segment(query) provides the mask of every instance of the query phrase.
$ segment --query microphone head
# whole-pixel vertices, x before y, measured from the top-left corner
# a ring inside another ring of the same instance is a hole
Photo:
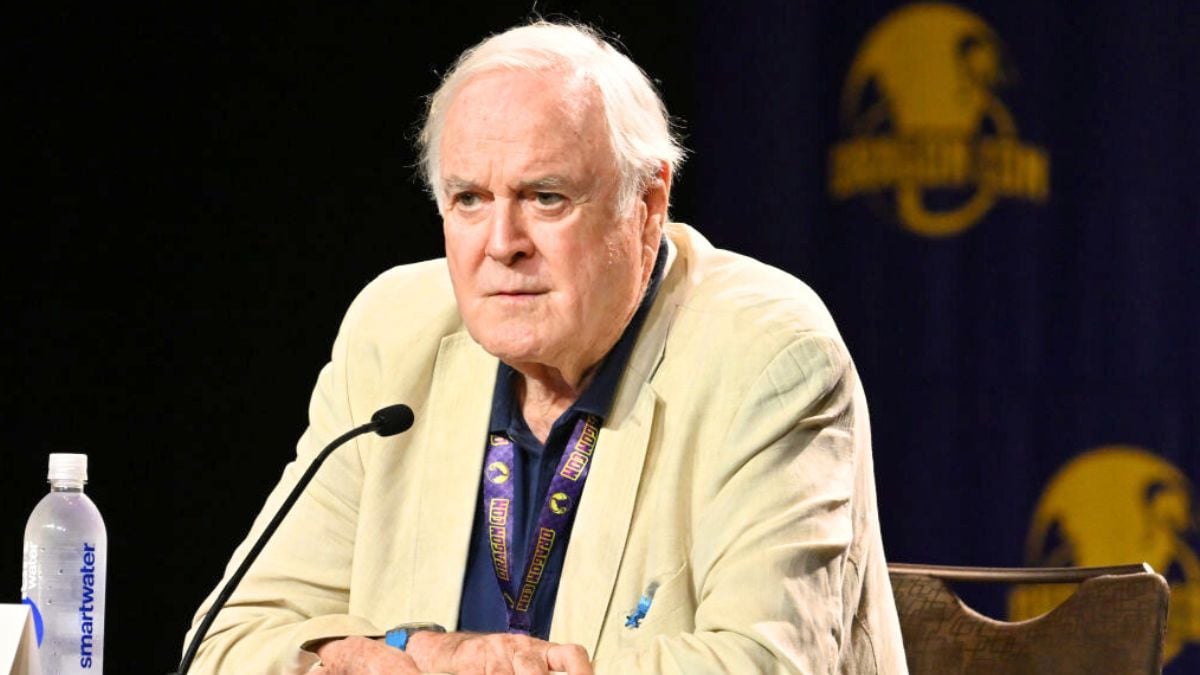
[[[375,433],[384,437],[395,435],[408,430],[414,422],[414,413],[409,406],[402,404],[395,404],[376,411],[371,418]]]

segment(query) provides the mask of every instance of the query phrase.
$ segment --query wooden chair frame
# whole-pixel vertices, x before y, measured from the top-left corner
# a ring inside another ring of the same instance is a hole
[[[1161,673],[1169,590],[1165,580],[1146,564],[1080,568],[1000,568],[890,563],[889,570],[899,610],[906,655],[911,675],[967,673],[974,675],[1101,674]],[[1076,592],[1059,606],[1040,617],[1018,622],[996,621],[971,609],[947,586],[945,582],[1025,584],[1080,584]]]

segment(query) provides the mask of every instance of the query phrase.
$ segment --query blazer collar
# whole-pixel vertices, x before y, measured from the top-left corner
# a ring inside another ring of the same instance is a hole
[[[630,413],[641,394],[641,389],[650,382],[663,357],[668,330],[676,310],[681,303],[685,285],[686,265],[679,255],[677,247],[668,235],[664,240],[668,248],[667,261],[658,293],[642,327],[633,351],[612,404],[606,426],[619,427]]]

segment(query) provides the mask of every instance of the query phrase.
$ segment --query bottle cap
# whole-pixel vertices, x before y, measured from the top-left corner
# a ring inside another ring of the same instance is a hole
[[[51,453],[49,457],[48,481],[65,480],[87,482],[87,454]]]

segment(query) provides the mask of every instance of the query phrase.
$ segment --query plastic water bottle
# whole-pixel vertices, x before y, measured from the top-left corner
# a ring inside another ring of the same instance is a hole
[[[87,479],[87,454],[50,454],[48,477],[51,492],[36,506],[27,523],[24,542],[22,601],[32,607],[43,675],[102,674],[107,541],[105,525],[96,506],[82,491]]]

